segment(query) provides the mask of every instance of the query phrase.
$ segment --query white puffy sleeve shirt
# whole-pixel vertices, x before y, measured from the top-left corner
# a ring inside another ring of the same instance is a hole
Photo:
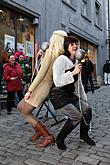
[[[72,75],[71,71],[67,71],[66,73],[66,70],[68,70],[74,67],[75,66],[71,60],[67,57],[64,55],[60,55],[55,61],[53,65],[53,80],[56,87],[61,87],[63,86],[74,82],[74,77]],[[86,101],[87,101],[87,96],[84,90],[84,88],[82,84],[81,78],[81,74],[79,79],[78,77],[78,79],[79,83],[76,85],[80,84],[79,85],[78,89],[76,89],[76,92],[80,98],[81,98]]]
[[[60,55],[55,61],[53,65],[53,80],[56,87],[61,87],[74,82],[74,79],[72,75],[71,71],[67,71],[66,73],[66,70],[70,69],[75,66],[73,64],[73,63],[69,58],[64,55]]]

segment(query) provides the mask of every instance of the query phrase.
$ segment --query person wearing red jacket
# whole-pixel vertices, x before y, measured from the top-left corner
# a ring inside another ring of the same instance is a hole
[[[13,102],[15,95],[16,92],[19,99],[19,102],[23,97],[22,89],[22,85],[23,73],[21,67],[15,60],[15,59],[14,55],[10,55],[9,58],[9,62],[5,64],[4,63],[3,70],[3,77],[6,82],[7,98],[7,114],[11,114],[11,111],[13,106]]]

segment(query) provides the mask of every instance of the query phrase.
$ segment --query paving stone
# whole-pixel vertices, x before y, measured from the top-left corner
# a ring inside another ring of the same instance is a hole
[[[77,161],[83,161],[81,162],[87,163],[93,165],[98,165],[99,164],[99,160],[95,159],[85,156],[79,155],[75,160],[75,161],[79,160]]]
[[[79,155],[75,153],[65,152],[61,154],[63,155],[61,156],[69,158],[74,159]]]
[[[105,158],[104,156],[100,156],[91,154],[90,157],[104,162],[110,163],[110,158]]]
[[[101,162],[99,165],[110,165],[110,163]]]
[[[43,162],[48,163],[55,165],[59,162],[57,161],[62,157],[60,155],[58,156],[51,154],[47,153],[43,153],[45,154],[41,154],[43,155],[38,159]]]
[[[98,157],[99,156],[102,156],[108,158],[110,158],[110,153],[101,152],[97,152]]]
[[[49,164],[41,162],[37,160],[27,159],[25,162],[26,165],[49,165]]]
[[[69,165],[73,164],[73,163],[76,161],[68,157],[64,157],[59,161],[66,164],[67,163]]]

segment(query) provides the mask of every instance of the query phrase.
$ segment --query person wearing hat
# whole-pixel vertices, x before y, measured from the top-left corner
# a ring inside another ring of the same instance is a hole
[[[25,60],[26,60],[26,56],[23,52],[24,47],[21,45],[19,45],[16,52],[15,51],[14,57],[15,55],[15,59],[18,63],[19,56],[22,55],[24,59]]]
[[[55,109],[60,109],[62,113],[68,117],[67,121],[66,122],[58,134],[56,138],[57,147],[62,150],[66,150],[67,148],[64,141],[66,137],[70,134],[75,127],[80,123],[80,140],[90,145],[95,145],[95,142],[89,137],[88,133],[91,120],[92,116],[92,112],[90,106],[89,106],[87,101],[87,97],[84,90],[81,79],[81,75],[82,65],[80,61],[78,64],[78,57],[76,60],[76,56],[78,49],[78,40],[72,36],[67,36],[69,37],[65,37],[64,44],[64,50],[65,50],[64,54],[59,56],[55,61],[53,65],[53,79],[55,87],[51,90],[50,95],[51,101],[53,104]]]
[[[35,135],[31,138],[31,140],[35,140],[39,137],[42,136],[43,138],[43,140],[35,145],[41,147],[45,147],[49,145],[50,144],[54,143],[54,139],[53,135],[51,135],[45,126],[32,115],[32,111],[33,111],[35,107],[39,107],[45,100],[48,96],[50,92],[50,90],[53,84],[52,67],[54,62],[57,57],[64,53],[64,37],[68,35],[67,34],[66,32],[61,30],[56,30],[58,31],[54,31],[50,39],[49,46],[50,47],[46,50],[44,58],[42,62],[42,64],[39,71],[34,80],[30,86],[27,93],[25,95],[24,99],[20,101],[18,105],[18,109],[21,113],[33,127],[35,131]]]

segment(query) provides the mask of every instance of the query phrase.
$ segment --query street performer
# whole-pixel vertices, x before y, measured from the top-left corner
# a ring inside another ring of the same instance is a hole
[[[26,92],[25,96],[18,105],[18,109],[21,113],[33,127],[35,131],[35,135],[31,138],[31,140],[35,141],[38,137],[42,136],[43,138],[43,140],[36,144],[38,145],[35,146],[44,147],[45,147],[54,142],[54,138],[48,131],[45,126],[32,115],[32,111],[33,111],[35,107],[39,107],[45,100],[48,96],[51,88],[53,84],[52,70],[53,64],[56,58],[60,55],[64,53],[64,37],[68,35],[67,34],[65,31],[59,30],[58,31],[54,31],[52,36],[51,36],[49,44],[49,48],[46,50],[45,55],[43,59],[43,61],[39,71],[34,80],[30,86],[27,93]]]
[[[56,138],[57,147],[62,150],[66,150],[66,146],[64,142],[65,139],[69,133],[71,133],[74,128],[80,123],[80,139],[86,143],[90,145],[95,145],[95,142],[89,137],[88,133],[91,120],[92,116],[92,112],[90,107],[87,102],[87,98],[84,89],[82,85],[81,76],[81,72],[82,66],[81,61],[79,64],[77,59],[76,61],[76,57],[78,46],[78,40],[72,36],[67,36],[69,37],[65,37],[64,46],[64,51],[65,49],[64,55],[60,55],[55,61],[53,65],[53,79],[55,86],[51,91],[50,93],[50,97],[55,109],[60,109],[64,115],[66,115],[68,118],[66,122]],[[75,85],[76,86],[77,86],[80,93],[79,92],[75,93],[76,89]]]

